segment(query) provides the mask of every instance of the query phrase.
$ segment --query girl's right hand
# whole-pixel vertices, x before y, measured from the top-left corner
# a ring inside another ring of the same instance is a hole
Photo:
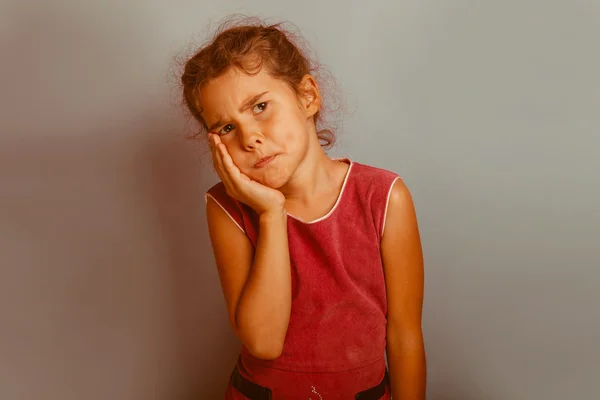
[[[268,187],[250,179],[247,175],[243,174],[234,163],[225,146],[220,140],[219,135],[210,133],[209,139],[213,160],[213,164],[226,189],[227,194],[237,200],[251,207],[260,215],[267,212],[281,212],[285,207],[285,197],[280,191]]]

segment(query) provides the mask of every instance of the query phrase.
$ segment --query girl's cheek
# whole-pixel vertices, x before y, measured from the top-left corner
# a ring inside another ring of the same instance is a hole
[[[238,168],[242,169],[243,167],[242,159],[241,158],[239,154],[235,150],[231,151],[228,148],[228,151],[231,157],[233,162]]]

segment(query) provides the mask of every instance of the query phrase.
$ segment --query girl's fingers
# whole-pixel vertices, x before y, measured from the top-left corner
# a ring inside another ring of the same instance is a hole
[[[208,136],[208,145],[210,148],[210,152],[212,153],[213,159],[213,163],[215,160],[215,142],[214,133],[209,133]]]
[[[216,134],[214,137],[215,146],[219,154],[219,158],[222,164],[222,165],[226,172],[231,173],[232,167],[235,167],[234,163],[229,154],[225,145],[221,142],[219,137]]]
[[[240,171],[234,163],[226,148],[222,143],[218,145],[220,152],[220,159],[224,170],[224,174],[230,179],[231,183],[236,184],[236,187],[239,182]]]
[[[215,134],[209,133],[208,137],[209,141],[209,146],[212,153],[214,156],[215,150]]]
[[[216,143],[215,137],[213,133],[210,138],[211,145],[211,149],[213,161],[213,165],[218,174],[222,180],[225,180],[225,169],[223,165],[221,153],[219,147]]]
[[[221,151],[221,159],[224,166],[230,174],[234,172],[236,168],[236,167],[231,157],[227,151],[226,147],[222,144],[218,144]]]
[[[235,174],[235,166],[224,144],[223,145],[217,135],[213,134],[212,141],[214,150],[213,151],[213,161],[218,174],[225,185],[227,187],[233,190],[237,189]]]

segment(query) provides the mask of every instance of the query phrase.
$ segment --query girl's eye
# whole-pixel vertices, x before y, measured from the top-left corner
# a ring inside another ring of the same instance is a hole
[[[261,113],[267,108],[268,104],[267,102],[257,103],[253,108],[253,110],[255,114]],[[234,129],[234,126],[231,124],[227,124],[219,131],[219,135],[224,135],[228,133]]]
[[[233,129],[233,125],[231,124],[227,124],[219,131],[220,135],[222,135],[228,133]]]
[[[253,110],[255,113],[259,113],[263,111],[267,108],[267,104],[265,101],[254,106]]]

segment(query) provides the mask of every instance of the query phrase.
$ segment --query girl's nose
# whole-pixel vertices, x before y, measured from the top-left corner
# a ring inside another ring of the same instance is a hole
[[[240,129],[240,136],[241,144],[244,149],[248,151],[252,151],[256,149],[256,148],[264,143],[264,137],[260,131],[256,128],[247,128],[245,129]]]

